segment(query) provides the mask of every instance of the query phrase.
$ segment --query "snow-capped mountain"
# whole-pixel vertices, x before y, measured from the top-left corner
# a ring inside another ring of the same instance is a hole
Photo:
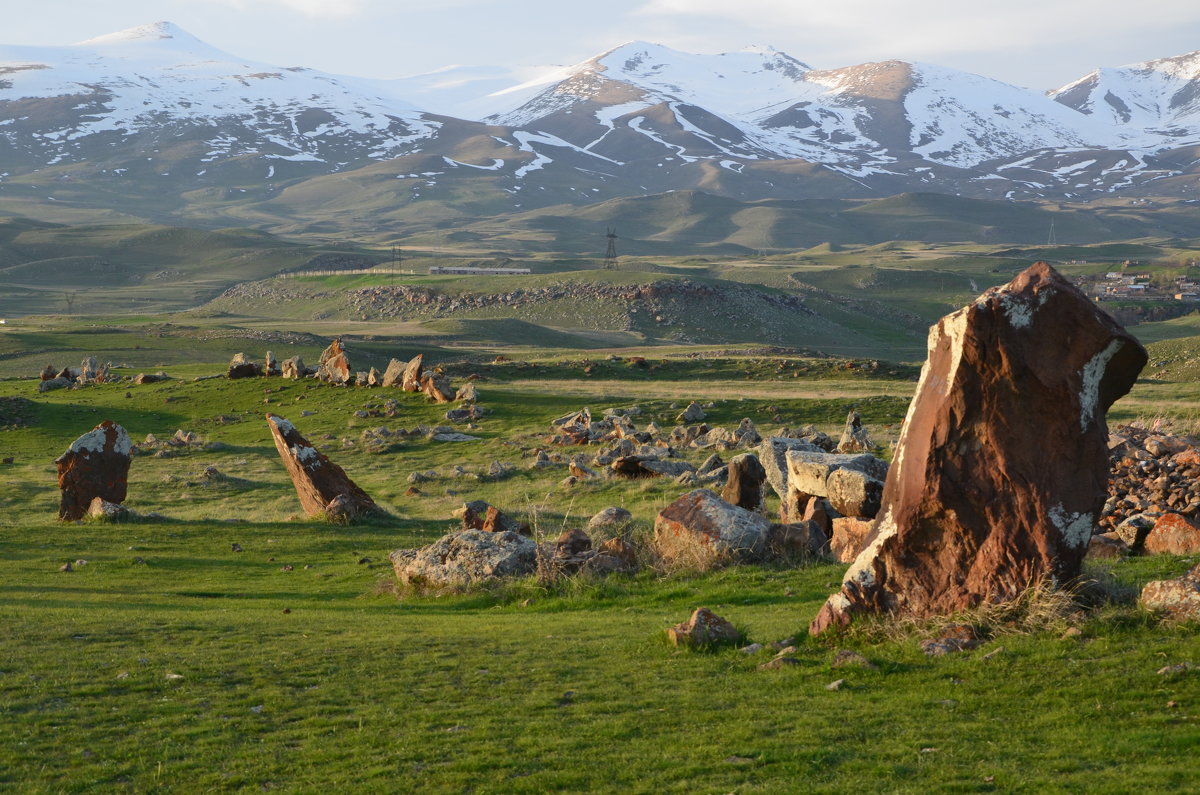
[[[1120,134],[1131,140],[1144,140],[1148,137],[1156,137],[1165,145],[1176,139],[1195,143],[1200,136],[1200,50],[1185,55],[1148,61],[1117,68],[1100,68],[1081,79],[1052,92],[1050,96],[1060,103],[1118,128]]]
[[[1048,95],[930,64],[891,61],[820,70],[769,47],[702,56],[639,41],[623,45],[572,66],[549,69],[529,81],[504,68],[454,67],[396,80],[370,80],[250,61],[218,50],[168,23],[155,23],[62,47],[0,46],[0,201],[32,202],[166,218],[300,225],[315,212],[339,225],[383,225],[419,204],[428,223],[450,223],[456,218],[681,189],[698,190],[739,199],[863,197],[918,190],[1016,198],[1091,196],[1116,193],[1194,193],[1200,141],[1200,53],[1100,71]]]

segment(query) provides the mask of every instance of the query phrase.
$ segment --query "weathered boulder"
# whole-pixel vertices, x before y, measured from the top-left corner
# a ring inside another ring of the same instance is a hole
[[[364,384],[372,387],[381,385],[382,381],[382,375],[376,367],[371,367],[369,371],[367,372],[365,380],[359,380],[359,386]]]
[[[58,371],[53,365],[48,365],[40,372],[40,381],[47,381],[55,378]]]
[[[789,438],[782,436],[768,436],[758,447],[758,458],[767,474],[767,481],[781,500],[787,496],[787,450],[803,450],[810,453],[820,453],[820,448],[797,438]]]
[[[73,442],[65,453],[55,461],[61,493],[59,516],[64,521],[78,520],[86,515],[94,499],[98,498],[110,503],[121,504],[127,496],[127,483],[132,443],[124,428],[107,420]]]
[[[281,376],[288,379],[297,380],[304,378],[306,374],[306,367],[301,357],[297,355],[284,360],[281,364]]]
[[[284,418],[268,413],[266,417],[275,446],[294,485],[303,510],[310,516],[324,516],[328,518],[342,520],[380,511],[372,499],[349,478],[344,471],[308,442],[289,421]]]
[[[454,400],[458,402],[469,403],[475,403],[479,398],[478,390],[474,382],[467,382],[455,392]]]
[[[79,382],[85,384],[93,381],[100,369],[95,356],[88,356],[82,360],[78,377]]]
[[[486,532],[481,530],[469,529],[448,534],[432,544],[416,550],[397,550],[389,556],[398,580],[403,584],[433,589],[450,588],[463,588],[506,577],[526,576],[533,573],[537,565],[537,546],[533,540],[514,532]]]
[[[272,351],[267,351],[264,359],[263,374],[269,377],[277,377],[281,375],[281,369],[278,361],[275,355]]]
[[[236,379],[258,377],[262,375],[262,371],[258,365],[248,359],[245,353],[239,352],[232,357],[228,366],[227,375],[228,379]]]
[[[840,453],[847,453],[872,452],[875,444],[870,440],[867,430],[862,426],[860,414],[852,409],[848,415],[842,435],[836,449]]]
[[[729,622],[706,608],[698,608],[688,620],[668,629],[666,634],[673,646],[681,647],[702,648],[738,642],[741,638],[741,633]]]
[[[692,401],[677,417],[677,422],[688,423],[695,423],[703,421],[706,416],[705,412],[698,402]]]
[[[406,364],[397,359],[392,358],[384,372],[381,381],[382,387],[396,387],[401,384]]]
[[[1143,544],[1144,551],[1149,554],[1189,555],[1200,551],[1200,527],[1177,513],[1165,513],[1156,520],[1153,527],[1145,537]]]
[[[320,354],[317,377],[321,380],[331,384],[342,385],[347,384],[351,381],[352,373],[347,353],[341,342],[340,338],[335,338],[327,348]]]
[[[863,453],[857,454],[841,454],[809,451],[800,449],[790,449],[785,452],[788,473],[787,482],[788,490],[804,494],[825,497],[829,497],[828,481],[833,472],[844,469],[853,470],[880,481],[885,481],[888,471],[888,464],[872,455]]]
[[[766,538],[766,549],[770,556],[788,558],[817,556],[828,551],[829,535],[814,521],[801,521],[792,523],[774,524],[769,528]]]
[[[620,528],[632,521],[632,514],[627,510],[621,507],[611,506],[603,509],[592,516],[587,523],[587,530],[594,530],[610,528]]]
[[[763,484],[766,479],[766,473],[757,456],[751,453],[745,453],[732,458],[728,466],[727,481],[721,493],[721,498],[730,503],[751,511],[761,511],[763,504]]]
[[[406,364],[400,380],[400,385],[403,390],[409,392],[422,392],[423,363],[423,354],[419,354],[414,357]]]
[[[41,381],[38,386],[38,391],[42,393],[53,390],[71,387],[74,382],[72,379],[61,377],[60,376]]]
[[[842,468],[830,473],[825,484],[828,501],[837,512],[845,516],[868,518],[874,518],[880,509],[884,482],[859,470]]]
[[[1148,358],[1140,343],[1046,263],[1036,263],[1003,287],[990,289],[970,305],[946,317],[931,329],[927,359],[905,422],[883,496],[883,506],[865,548],[847,572],[841,591],[831,596],[809,628],[813,634],[848,623],[854,614],[870,612],[930,616],[1012,599],[1045,576],[1066,583],[1078,576],[1093,528],[1103,506],[1108,477],[1106,410],[1130,388]]]
[[[1129,547],[1118,537],[1114,534],[1094,534],[1089,541],[1088,549],[1085,557],[1089,559],[1120,559],[1129,553]]]
[[[762,440],[761,436],[758,432],[756,427],[750,418],[743,418],[737,427],[731,432],[737,445],[744,448],[759,444]]]
[[[1176,618],[1189,619],[1200,619],[1200,564],[1176,579],[1150,582],[1143,588],[1139,602],[1147,609],[1168,614]]]
[[[105,500],[97,495],[90,503],[87,513],[88,518],[106,522],[119,522],[130,518],[131,512],[123,505]]]
[[[772,523],[765,517],[726,502],[708,489],[697,489],[684,494],[657,514],[654,530],[654,542],[659,553],[666,561],[701,567],[733,560],[753,560],[761,558],[765,552]]]
[[[653,457],[638,455],[629,455],[616,458],[610,465],[611,470],[616,476],[632,479],[651,477],[666,477],[675,478],[687,472],[694,472],[694,466],[686,462],[680,461],[666,461]]]
[[[421,391],[437,404],[453,402],[454,392],[450,385],[449,377],[440,372],[435,371],[426,373],[421,382]]]

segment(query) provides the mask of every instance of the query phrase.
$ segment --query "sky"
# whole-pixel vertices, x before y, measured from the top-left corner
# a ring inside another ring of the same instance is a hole
[[[46,45],[70,43],[149,22],[168,20],[208,43],[237,56],[278,66],[304,66],[338,74],[385,78],[403,77],[451,65],[497,65],[517,68],[522,77],[532,76],[533,67],[572,64],[630,40],[644,40],[691,52],[711,53],[738,50],[751,45],[772,45],[815,68],[832,68],[891,58],[940,64],[1035,89],[1057,88],[1101,66],[1115,66],[1200,50],[1200,2],[1193,0],[1008,0],[1002,3],[972,3],[959,0],[495,0],[71,0],[0,0],[0,43]]]

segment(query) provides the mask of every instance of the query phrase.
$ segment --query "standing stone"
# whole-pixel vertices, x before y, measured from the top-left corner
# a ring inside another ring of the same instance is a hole
[[[351,371],[348,356],[341,342],[340,338],[336,338],[322,353],[319,359],[319,364],[317,376],[320,380],[333,384],[347,384],[351,379]]]
[[[249,360],[244,353],[240,352],[232,357],[227,370],[227,377],[230,379],[240,379],[261,376],[262,372],[257,365]]]
[[[349,479],[345,472],[309,443],[288,420],[268,413],[266,417],[277,450],[291,478],[303,509],[310,516],[326,515],[347,518],[379,511],[371,498]]]
[[[88,383],[94,380],[98,371],[98,366],[96,356],[89,356],[82,360],[78,379],[80,383]]]
[[[272,351],[267,351],[265,356],[263,370],[264,375],[270,377],[276,377],[281,375],[281,371],[279,363],[275,355]]]
[[[474,403],[478,401],[479,397],[477,388],[474,382],[468,382],[457,390],[454,397],[455,401],[467,403]]]
[[[50,380],[55,378],[57,374],[57,370],[52,365],[48,365],[40,372],[40,380],[45,381]]]
[[[875,448],[866,429],[862,426],[860,414],[852,409],[848,414],[844,430],[836,449],[840,453],[870,452]]]
[[[761,511],[763,504],[763,484],[766,479],[766,472],[755,454],[747,453],[732,457],[728,466],[728,479],[720,495],[725,501],[750,511]]]
[[[405,367],[404,363],[392,357],[382,377],[381,385],[385,387],[395,387],[400,385]]]
[[[696,423],[705,419],[706,415],[703,409],[698,402],[692,401],[677,417],[677,422],[688,423]]]
[[[304,377],[306,373],[306,367],[301,357],[297,355],[284,360],[281,365],[282,376],[287,379],[298,380]]]
[[[130,462],[131,440],[124,428],[107,420],[73,442],[66,452],[56,460],[59,487],[62,491],[59,512],[60,520],[71,521],[81,519],[86,515],[93,500],[98,497],[109,503],[121,504],[127,496],[127,481]]]
[[[423,361],[423,354],[418,354],[409,361],[405,367],[401,379],[401,388],[407,392],[422,392]]]
[[[382,383],[382,377],[379,371],[374,367],[372,367],[367,374],[365,382],[367,386],[380,386]]]
[[[1103,507],[1108,477],[1106,410],[1130,389],[1148,357],[1143,347],[1114,320],[1047,264],[1039,261],[1003,287],[990,289],[973,303],[939,321],[929,332],[929,355],[907,415],[883,494],[883,507],[863,550],[846,574],[841,591],[831,596],[809,628],[812,634],[849,623],[853,615],[874,612],[926,617],[1012,599],[1046,576],[1065,583],[1077,577],[1094,527]]]

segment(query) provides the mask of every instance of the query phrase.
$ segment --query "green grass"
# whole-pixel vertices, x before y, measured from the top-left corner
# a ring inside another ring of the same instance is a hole
[[[0,379],[0,417],[0,496],[0,627],[0,787],[21,791],[196,791],[661,792],[1170,792],[1187,790],[1199,775],[1192,750],[1200,740],[1200,671],[1161,677],[1156,670],[1178,662],[1198,663],[1195,625],[1162,623],[1129,604],[1111,604],[1078,620],[1080,638],[1063,638],[1061,621],[1029,634],[1000,633],[977,651],[930,659],[917,648],[921,634],[855,632],[842,639],[811,640],[803,630],[844,573],[841,565],[743,566],[701,575],[654,573],[542,585],[532,579],[461,595],[397,594],[386,554],[431,542],[455,524],[450,513],[465,500],[482,498],[534,523],[537,534],[551,537],[611,504],[631,510],[636,534],[648,533],[656,512],[688,488],[660,479],[560,484],[566,467],[529,470],[528,457],[550,434],[550,419],[581,407],[642,406],[638,420],[670,427],[683,402],[713,391],[709,422],[728,427],[749,416],[763,432],[812,423],[833,434],[854,406],[880,441],[893,440],[917,372],[913,365],[773,355],[723,355],[709,347],[622,351],[622,360],[544,351],[525,360],[490,365],[491,352],[455,351],[454,380],[476,370],[486,415],[469,443],[439,443],[409,434],[376,452],[362,443],[363,430],[443,424],[445,410],[407,393],[258,379],[190,381],[191,376],[221,371],[231,347],[261,355],[262,330],[197,324],[149,335],[145,317],[115,328],[54,324],[0,334],[0,366],[28,374],[41,359],[73,363],[97,349],[166,360],[176,381],[140,386],[116,384],[38,394],[35,380]],[[58,523],[54,457],[103,418],[121,422],[136,440],[190,429],[217,446],[134,456],[127,506],[162,517],[125,523]],[[386,509],[387,517],[345,527],[305,520],[261,417],[268,410],[289,418]],[[683,652],[666,645],[662,632],[700,606],[712,607],[758,643],[795,638],[799,665],[780,671],[758,671],[772,653]],[[1154,376],[1114,407],[1114,419],[1161,411],[1184,417],[1198,398],[1194,384]],[[1112,564],[1111,576],[1130,587],[1184,572],[1197,560],[1157,556]],[[355,364],[413,354],[413,338],[364,335],[348,342]],[[481,473],[493,459],[513,465],[511,477],[497,481],[449,476],[452,465]],[[858,649],[877,669],[830,669],[838,648]],[[274,351],[314,358],[324,339],[304,337]],[[387,399],[396,401],[396,418],[352,416]],[[440,474],[407,497],[407,473],[430,469]],[[645,369],[626,361],[631,354],[648,356]],[[687,450],[683,457],[697,464],[708,452]],[[135,334],[148,348],[127,348]],[[208,465],[226,477],[204,478]]]

